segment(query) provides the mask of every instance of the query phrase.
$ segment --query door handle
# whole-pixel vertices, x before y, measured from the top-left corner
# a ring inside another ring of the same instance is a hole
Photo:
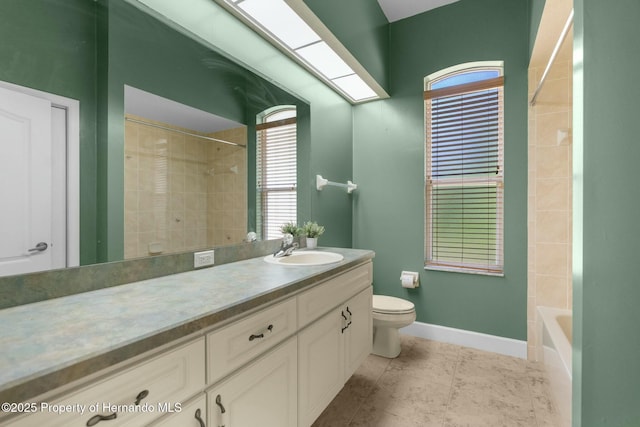
[[[222,395],[218,394],[215,401],[216,405],[219,406],[221,414],[223,414],[227,411],[226,410],[222,403],[221,396]]]
[[[48,244],[44,242],[39,242],[35,247],[28,250],[28,252],[41,252],[45,251],[48,247]]]

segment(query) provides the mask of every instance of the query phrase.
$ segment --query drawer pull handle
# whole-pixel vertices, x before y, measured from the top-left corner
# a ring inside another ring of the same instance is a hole
[[[273,328],[273,326],[271,323],[266,329],[265,331],[264,331],[259,334],[254,334],[250,335],[249,340],[250,341],[252,341],[259,338],[264,338],[265,334],[265,332],[272,332]]]
[[[135,401],[135,405],[139,405],[141,401],[149,395],[149,391],[147,390],[143,390],[137,395]]]
[[[95,425],[101,421],[105,421],[112,420],[117,418],[117,413],[113,413],[113,414],[105,416],[106,415],[96,415],[92,417],[87,421],[86,426],[90,427]]]
[[[205,423],[204,422],[201,417],[201,410],[199,407],[195,412],[195,419],[199,422],[199,426],[202,427],[206,427]]]
[[[218,405],[222,414],[223,414],[227,411],[226,410],[223,405],[221,401],[221,395],[217,395],[216,400],[216,405]]]
[[[352,324],[352,320],[351,322],[352,315],[351,310],[350,312],[348,305],[346,308],[347,313],[348,311],[349,317],[348,322],[346,326],[347,328]]]

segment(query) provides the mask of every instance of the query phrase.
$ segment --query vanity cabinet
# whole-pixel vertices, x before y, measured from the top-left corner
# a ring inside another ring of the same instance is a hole
[[[268,427],[297,427],[297,338],[294,336],[257,360],[207,391],[208,406],[210,415],[208,426],[245,427],[253,426]]]
[[[20,418],[8,424],[12,427],[32,427],[36,426],[59,427],[83,427],[92,425],[115,427],[137,427],[146,425],[165,414],[170,410],[176,410],[175,404],[182,402],[201,391],[205,385],[204,337],[187,344],[165,352],[150,359],[94,382],[57,400],[48,401],[48,405],[69,408],[66,412],[59,414],[52,410],[39,408],[39,412]]]
[[[371,305],[372,296],[371,279],[371,265],[365,265],[326,282],[298,296],[298,305],[300,317],[309,325],[298,333],[299,390],[298,395],[299,426],[310,426],[341,389],[346,381],[370,353],[372,346],[372,328]],[[316,320],[318,313],[323,316]]]
[[[109,427],[173,426],[196,427],[290,427],[311,425],[371,351],[372,339],[371,301],[372,297],[372,263],[366,262],[317,284],[231,320],[227,324],[194,333],[193,340],[139,357],[136,362],[93,378],[59,398],[50,400],[51,404],[82,406],[86,408],[82,415],[77,410],[60,414],[42,411],[0,422],[2,427],[30,427],[42,425],[52,427],[81,427],[95,425]]]

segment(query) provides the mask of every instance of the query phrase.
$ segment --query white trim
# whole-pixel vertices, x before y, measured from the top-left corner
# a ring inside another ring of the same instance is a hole
[[[54,106],[66,109],[67,113],[67,246],[67,267],[79,266],[80,251],[79,244],[80,240],[79,189],[79,174],[80,158],[79,154],[80,138],[80,126],[79,101],[72,99],[3,81],[0,81],[0,87],[47,100]]]
[[[525,341],[491,335],[470,331],[419,322],[415,322],[410,325],[399,330],[403,334],[432,340],[442,342],[449,343],[510,356],[525,359],[527,358],[527,342]]]
[[[428,84],[433,81],[448,74],[455,73],[462,71],[467,72],[475,68],[494,68],[500,72],[500,76],[502,76],[504,72],[504,61],[478,61],[459,64],[440,70],[429,75],[424,78],[424,90],[429,90]]]

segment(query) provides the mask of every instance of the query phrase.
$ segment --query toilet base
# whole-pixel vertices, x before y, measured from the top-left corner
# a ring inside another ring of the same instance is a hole
[[[395,358],[399,355],[401,351],[400,338],[398,329],[393,327],[374,327],[373,330],[374,335],[373,338],[373,343],[372,354],[387,358]]]

